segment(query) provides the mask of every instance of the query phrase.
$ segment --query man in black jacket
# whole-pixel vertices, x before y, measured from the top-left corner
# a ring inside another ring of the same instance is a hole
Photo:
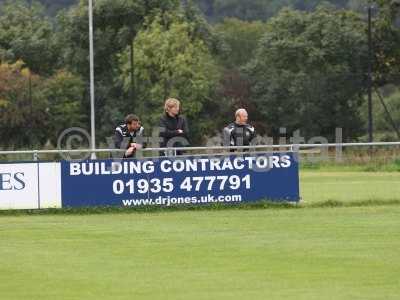
[[[226,146],[249,146],[256,135],[255,128],[247,123],[248,119],[248,114],[246,110],[242,108],[237,110],[235,114],[235,122],[232,123],[225,127],[223,132],[224,144]]]
[[[185,117],[180,114],[180,104],[179,100],[172,98],[166,100],[164,108],[165,109],[165,113],[160,119],[159,127],[160,131],[161,142],[160,147],[163,148],[184,147],[189,145],[188,138],[189,131],[187,122]],[[180,155],[184,152],[180,151],[176,151],[176,155]],[[161,155],[168,155],[165,153],[161,153]]]
[[[116,127],[114,137],[114,145],[116,149],[126,149],[125,154],[124,152],[123,158],[129,158],[134,157],[136,150],[143,148],[143,137],[144,129],[141,125],[138,116],[131,114],[126,116],[124,124],[122,124]]]

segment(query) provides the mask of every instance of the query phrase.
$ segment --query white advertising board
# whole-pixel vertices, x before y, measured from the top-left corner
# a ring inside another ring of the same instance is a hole
[[[33,162],[31,163],[26,163],[0,164],[0,210],[23,209],[61,208],[61,176],[60,163],[39,163]]]
[[[18,163],[16,164],[0,164],[0,209],[35,209],[39,208],[38,195],[39,186],[38,183],[38,163]]]
[[[39,163],[39,208],[62,208],[61,195],[61,163]]]

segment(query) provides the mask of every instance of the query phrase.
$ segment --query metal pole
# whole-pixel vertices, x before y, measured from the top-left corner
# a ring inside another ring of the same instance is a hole
[[[89,51],[90,59],[90,91],[91,111],[91,149],[94,150],[96,149],[95,136],[95,105],[94,82],[94,58],[93,35],[93,0],[88,0],[89,2],[89,9],[88,7],[89,15],[89,41],[90,47]],[[91,158],[94,159],[96,158],[96,155],[94,151],[91,154]]]
[[[393,146],[400,147],[400,141],[396,142],[385,142],[363,143],[338,143],[316,144],[297,144],[275,145],[238,146],[238,147],[221,146],[201,147],[188,147],[166,148],[147,148],[140,150],[143,152],[157,152],[164,151],[173,153],[173,150],[180,151],[204,151],[211,150],[215,151],[220,150],[232,150],[253,149],[262,151],[262,149],[277,149],[284,148],[290,150],[298,151],[299,149],[314,148],[341,147],[376,147]],[[80,153],[89,153],[93,151],[93,149],[65,149],[63,150],[30,150],[8,151],[0,150],[0,155],[14,155],[29,154],[34,155],[35,153],[40,156],[41,154]],[[95,153],[108,153],[112,152],[117,153],[121,153],[126,150],[113,148],[111,149],[95,149]],[[217,153],[210,153],[215,155],[224,154],[230,154],[230,152],[221,152]],[[206,153],[198,155],[208,155]]]
[[[137,112],[136,113],[135,103],[135,88],[134,69],[134,51],[133,38],[131,38],[130,47],[130,56],[131,80],[131,86],[130,91],[131,95],[132,107],[135,111],[136,114]],[[132,36],[134,35],[132,34],[131,34]]]
[[[29,66],[28,81],[28,93],[30,109],[30,115],[32,119],[34,119],[33,112],[33,106],[32,87],[32,66]],[[32,5],[32,0],[30,0],[29,3],[30,23],[30,24],[31,29],[33,27],[33,23],[32,16],[33,18]],[[31,144],[32,145],[34,143],[32,139],[30,137],[29,140],[29,144]],[[32,127],[30,128],[32,131],[32,135],[35,135],[33,128]],[[31,123],[34,124],[36,123]]]
[[[373,57],[372,52],[372,6],[369,6],[368,9],[368,133],[369,139],[368,139],[370,143],[373,142],[373,125],[372,104],[372,61]]]
[[[34,150],[33,155],[33,159],[34,161],[38,161],[39,157],[38,152],[38,150]]]

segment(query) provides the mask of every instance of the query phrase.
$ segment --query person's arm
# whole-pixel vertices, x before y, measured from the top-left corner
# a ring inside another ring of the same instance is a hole
[[[118,127],[115,131],[114,138],[114,147],[117,149],[121,149],[121,146],[123,141],[123,137],[122,133],[121,133],[119,128]]]
[[[228,146],[226,147],[232,146],[232,133],[233,129],[228,126],[223,129],[223,146]]]
[[[252,141],[256,136],[256,131],[254,127],[252,126],[251,125],[250,130],[249,128],[251,135],[250,133],[249,143],[253,142]]]
[[[189,133],[189,128],[187,119],[185,117],[181,117],[183,118],[183,133],[188,139]]]
[[[125,149],[126,146],[128,146],[125,141],[125,144],[124,141],[124,137],[120,128],[118,128],[115,130],[114,139],[114,143],[115,149]],[[120,156],[124,158],[131,156],[133,152],[133,148],[131,147],[129,147],[124,153],[124,154]]]
[[[170,138],[175,137],[180,135],[178,131],[176,130],[169,130],[167,124],[166,125],[166,121],[163,117],[162,119],[161,117],[159,125],[160,131],[160,137],[166,138]]]
[[[139,149],[145,148],[144,133],[144,128],[142,127],[141,126],[136,135],[134,146],[136,150],[141,150]]]
[[[182,143],[181,142],[181,146],[185,146],[186,147],[190,146],[189,135],[189,128],[187,119],[183,116],[181,116],[182,120],[182,124],[181,124],[180,128],[182,128],[182,130],[179,134],[179,136],[183,138],[186,141]]]

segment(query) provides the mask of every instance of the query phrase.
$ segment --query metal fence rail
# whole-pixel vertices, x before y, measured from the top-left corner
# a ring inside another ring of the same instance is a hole
[[[165,148],[145,148],[137,151],[141,153],[152,152],[164,152],[168,154],[167,156],[176,156],[177,151],[185,151],[189,152],[196,151],[203,151],[206,153],[212,151],[222,151],[243,150],[255,151],[265,149],[271,151],[276,151],[277,148],[281,151],[300,152],[305,149],[316,148],[320,149],[333,147],[339,149],[350,147],[375,147],[396,146],[400,146],[400,142],[376,142],[372,143],[338,143],[316,144],[293,144],[271,145],[232,146],[222,146],[200,147],[187,147]],[[56,149],[52,150],[22,150],[14,151],[10,150],[6,151],[0,151],[0,155],[32,155],[34,160],[38,160],[41,154],[78,154],[87,153],[91,154],[100,153],[122,153],[126,151],[125,149]]]

